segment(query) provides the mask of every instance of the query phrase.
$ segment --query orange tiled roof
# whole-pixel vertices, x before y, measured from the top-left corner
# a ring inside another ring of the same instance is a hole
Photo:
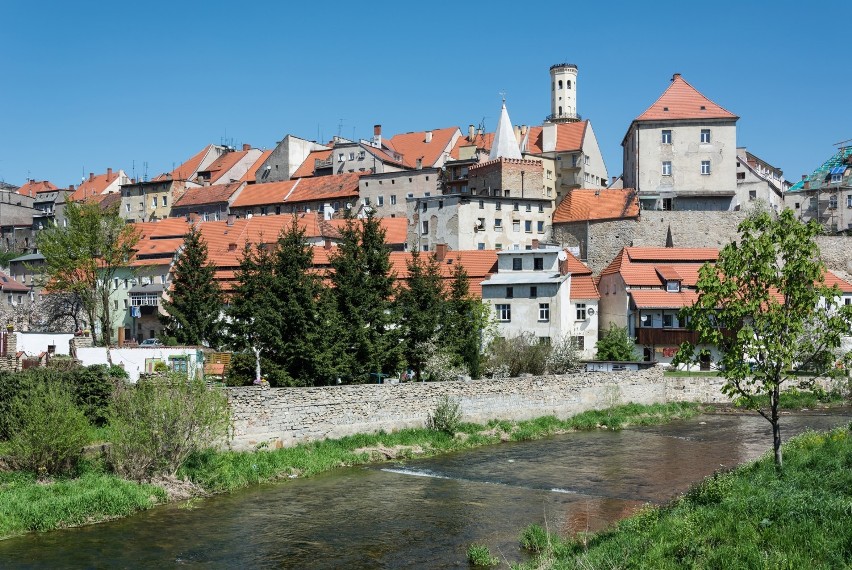
[[[17,292],[24,293],[30,291],[30,288],[18,282],[0,270],[0,289],[4,292]]]
[[[315,167],[316,161],[324,161],[328,159],[333,151],[332,149],[326,149],[320,150],[311,151],[303,162],[294,172],[291,178],[298,178],[314,176]]]
[[[657,270],[661,267],[667,267],[676,272],[684,286],[693,286],[697,283],[699,270],[707,261],[715,261],[718,256],[718,250],[711,248],[624,247],[609,265],[601,272],[600,276],[619,273],[627,286],[651,286],[662,287],[665,280]]]
[[[282,204],[286,196],[292,191],[294,187],[303,182],[301,179],[259,184],[246,186],[234,202],[231,207],[242,207],[277,204]]]
[[[184,217],[167,218],[159,221],[147,222],[137,222],[132,225],[140,232],[141,239],[154,238],[180,237],[185,235],[189,230],[189,223]]]
[[[404,244],[407,240],[408,222],[408,218],[378,218],[381,226],[385,231],[385,242],[390,245]],[[338,232],[346,226],[347,220],[340,218],[328,220],[327,224]]]
[[[189,188],[173,205],[174,208],[227,202],[231,197],[243,184],[241,181],[236,183],[220,184],[196,188]]]
[[[187,180],[196,174],[204,159],[208,154],[214,145],[205,146],[201,151],[173,170],[172,172],[163,174],[153,179],[155,181],[160,181],[172,179],[179,180]]]
[[[668,265],[657,265],[655,268],[662,280],[667,281],[682,281],[682,277],[680,273],[673,267]]]
[[[707,98],[686,81],[679,74],[675,74],[670,85],[657,101],[636,118],[635,121],[673,120],[680,119],[738,119],[738,117]]]
[[[444,260],[440,264],[442,278],[446,281],[451,280],[453,268],[457,264],[461,264],[468,274],[471,294],[477,297],[481,297],[482,291],[481,283],[492,274],[497,272],[497,255],[495,250],[463,250],[459,251],[448,251]],[[407,261],[411,259],[411,252],[391,252],[390,257],[392,268],[398,279],[404,280],[408,278]],[[422,251],[421,256],[431,255]]]
[[[830,270],[827,270],[824,276],[824,285],[830,287],[837,285],[841,292],[847,294],[852,293],[852,284],[834,273]]]
[[[41,192],[54,191],[59,190],[54,184],[49,181],[41,181],[29,180],[17,190],[17,193],[31,197],[35,197],[36,194]]]
[[[113,171],[104,174],[96,175],[92,175],[81,183],[77,188],[67,199],[71,201],[81,201],[92,196],[104,193],[109,186],[119,177],[120,171]]]
[[[226,152],[213,161],[210,165],[204,168],[201,172],[210,172],[209,180],[211,184],[217,182],[245,157],[250,151],[238,150]]]
[[[456,127],[431,130],[432,137],[430,142],[426,142],[426,132],[415,132],[395,135],[387,141],[387,145],[398,153],[403,155],[406,166],[415,167],[418,158],[422,158],[422,166],[427,167],[434,166],[441,157],[442,153],[446,151],[455,133],[460,130]]]
[[[585,136],[586,130],[588,125],[588,121],[580,121],[571,123],[560,123],[556,125],[556,139],[555,152],[563,152],[581,150]],[[528,147],[524,152],[539,154],[543,153],[543,127],[539,126],[534,126],[529,128],[528,143]]]
[[[368,172],[356,172],[336,175],[313,177],[300,180],[284,198],[285,203],[313,202],[334,199],[358,198],[358,193],[360,176]]]
[[[714,248],[678,248],[656,247],[627,247],[626,250],[629,256],[632,261],[661,261],[684,262],[698,262],[715,261],[718,257],[719,250]]]
[[[600,299],[600,294],[591,275],[581,275],[573,276],[572,274],[571,280],[570,295],[570,299],[574,300],[593,299]]]
[[[632,189],[605,189],[601,190],[587,189],[576,189],[570,191],[557,208],[553,215],[553,223],[565,223],[595,220],[607,220],[629,218],[637,218],[639,214],[639,203],[637,193]]]
[[[687,306],[693,305],[698,298],[698,293],[694,290],[688,290],[677,292],[667,292],[661,289],[654,290],[631,290],[629,293],[636,307],[641,309],[645,308],[678,309]]]
[[[567,256],[565,263],[567,271],[573,275],[591,275],[592,270],[568,250],[564,250]]]
[[[259,167],[268,159],[272,152],[272,150],[265,150],[255,162],[251,165],[247,171],[240,180],[241,182],[256,183],[256,172]]]

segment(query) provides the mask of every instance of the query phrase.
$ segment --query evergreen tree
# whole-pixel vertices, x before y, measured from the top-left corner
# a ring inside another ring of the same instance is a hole
[[[436,336],[445,320],[447,305],[439,264],[434,254],[423,257],[418,250],[414,250],[411,257],[407,262],[408,279],[406,283],[398,288],[397,300],[400,328],[403,339],[403,351],[406,362],[415,373],[416,379],[420,381],[425,362],[430,355],[424,349],[424,345]]]
[[[400,354],[398,337],[393,325],[395,321],[392,302],[395,277],[391,274],[390,251],[385,242],[385,232],[376,218],[370,214],[363,220],[348,219],[341,232],[342,239],[331,259],[333,292],[339,317],[344,325],[339,334],[344,347],[341,363],[354,381],[361,382],[368,381],[370,373],[392,373],[398,368]]]
[[[196,226],[192,226],[185,238],[185,242],[173,269],[174,277],[169,299],[162,304],[168,316],[160,316],[165,328],[165,334],[175,338],[180,344],[218,346],[221,339],[222,324],[220,315],[223,305],[223,298],[221,290],[215,279],[215,267],[208,262],[208,248]]]
[[[483,364],[483,342],[489,326],[489,309],[479,300],[472,297],[470,293],[469,276],[460,261],[453,265],[451,280],[448,293],[448,305],[442,337],[442,345],[454,356],[454,364],[464,366],[475,379],[481,376]]]

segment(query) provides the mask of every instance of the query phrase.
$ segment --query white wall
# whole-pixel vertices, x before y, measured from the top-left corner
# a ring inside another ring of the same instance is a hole
[[[34,333],[15,331],[17,346],[17,350],[26,352],[30,356],[37,356],[41,353],[47,351],[48,345],[56,345],[56,355],[70,355],[70,340],[75,336],[70,333]]]
[[[109,350],[113,365],[123,366],[129,377],[130,381],[134,383],[138,381],[141,374],[145,372],[145,359],[158,359],[168,363],[169,356],[189,356],[189,372],[197,371],[203,363],[198,360],[199,351],[195,348],[183,347],[165,347],[161,348],[114,348]],[[109,364],[106,348],[102,347],[77,348],[77,357],[84,366],[99,364]]]

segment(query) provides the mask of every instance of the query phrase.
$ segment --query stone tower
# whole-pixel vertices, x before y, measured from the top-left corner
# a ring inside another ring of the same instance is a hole
[[[546,122],[558,123],[575,122],[580,120],[580,116],[577,111],[577,81],[578,69],[575,64],[561,63],[550,67],[551,91],[551,114],[546,118]]]

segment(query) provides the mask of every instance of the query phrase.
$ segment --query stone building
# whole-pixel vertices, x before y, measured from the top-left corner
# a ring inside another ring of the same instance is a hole
[[[437,168],[424,168],[420,170],[408,170],[364,175],[360,177],[358,193],[362,204],[371,208],[378,217],[407,217],[407,200],[440,195],[442,170]]]
[[[285,181],[291,179],[295,173],[311,154],[317,151],[330,150],[328,146],[322,145],[314,141],[310,141],[288,134],[281,140],[255,171],[255,178],[257,183],[267,183]]]
[[[776,213],[781,211],[784,207],[784,193],[789,189],[790,183],[783,178],[783,172],[750,152],[745,147],[739,147],[737,151],[737,200],[741,207],[749,205],[762,203],[767,208]]]
[[[786,207],[793,209],[797,216],[804,221],[816,220],[825,227],[829,233],[852,232],[852,146],[844,146],[809,175],[805,175],[785,193],[784,200]]]
[[[707,98],[676,73],[672,78],[671,84],[658,100],[632,121],[622,142],[624,153],[623,186],[636,189],[643,210],[734,210],[740,207],[737,197],[736,160],[736,124],[738,117]]]
[[[215,221],[227,219],[230,206],[239,196],[246,185],[245,181],[226,184],[220,184],[188,189],[177,199],[171,209],[170,217],[194,217],[206,221]]]
[[[638,222],[640,212],[638,198],[634,189],[576,189],[570,191],[553,213],[553,231],[552,240],[575,253],[582,260],[592,259],[600,255],[598,250],[602,250],[605,263],[612,259],[615,252],[622,247],[624,238],[632,239],[634,232],[632,227]],[[615,241],[619,246],[613,252],[605,243]],[[597,260],[598,269],[602,268],[601,261]]]

